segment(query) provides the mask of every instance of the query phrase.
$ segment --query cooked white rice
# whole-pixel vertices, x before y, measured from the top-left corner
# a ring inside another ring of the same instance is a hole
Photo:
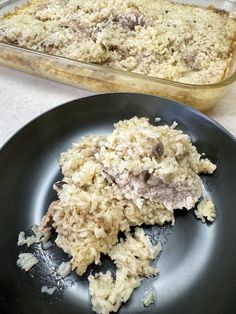
[[[25,236],[25,232],[20,232],[18,236],[18,240],[17,245],[20,246],[24,245],[25,244],[29,247],[33,244],[43,242],[41,243],[46,243],[49,239],[51,235],[51,232],[48,230],[41,231],[39,230],[37,225],[33,225],[31,229],[32,230],[34,234],[30,236],[26,237]]]
[[[146,293],[144,298],[143,301],[144,306],[147,307],[151,305],[154,301],[154,294],[153,289],[151,289],[146,292],[148,293]]]
[[[121,239],[119,243],[112,247],[108,254],[114,262],[117,268],[116,273],[116,278],[113,277],[110,271],[103,273],[99,273],[94,276],[92,275],[88,276],[89,284],[89,289],[94,312],[101,314],[108,314],[111,312],[117,312],[122,303],[126,302],[130,297],[134,289],[139,286],[144,276],[148,277],[158,273],[158,269],[150,265],[151,261],[155,259],[160,252],[162,248],[160,244],[156,246],[152,246],[149,239],[141,228],[136,228],[134,235],[133,237],[130,233],[126,233],[126,240]]]
[[[194,212],[197,218],[201,220],[204,223],[207,219],[207,221],[212,222],[215,220],[216,214],[215,207],[213,203],[210,199],[204,199],[197,205],[197,209]]]
[[[46,286],[42,286],[41,289],[41,293],[45,293],[51,295],[56,291],[57,287],[55,287],[55,286],[50,288]]]
[[[175,121],[174,120],[171,126],[170,124],[170,128],[175,129],[178,125],[179,124]]]
[[[48,242],[44,242],[43,241],[42,246],[44,250],[47,250],[54,245],[53,244],[51,241],[46,241]]]
[[[48,230],[53,226],[58,234],[56,240],[57,245],[72,256],[71,264],[81,276],[92,262],[99,263],[101,252],[107,254],[112,246],[117,242],[118,231],[129,231],[130,227],[144,224],[157,224],[161,225],[167,222],[174,222],[174,209],[179,208],[191,209],[198,200],[202,192],[201,181],[198,173],[213,172],[216,167],[208,159],[203,159],[191,142],[189,136],[178,130],[172,129],[167,126],[151,126],[147,118],[135,118],[122,121],[115,125],[115,130],[107,136],[92,136],[83,138],[79,144],[74,144],[72,148],[62,154],[60,161],[64,177],[62,185],[57,190],[59,200],[52,203],[46,215],[42,221],[41,230]]]
[[[18,257],[17,264],[17,266],[21,268],[22,269],[27,272],[28,271],[35,265],[40,261],[31,253],[20,253]]]
[[[100,253],[108,254],[117,266],[116,280],[109,271],[105,274],[100,273],[89,277],[91,295],[94,310],[98,313],[107,313],[118,310],[122,302],[126,302],[143,277],[152,275],[157,272],[150,264],[160,251],[160,247],[153,248],[141,229],[137,229],[133,238],[129,233],[131,226],[151,225],[155,224],[162,225],[166,222],[174,223],[174,210],[185,208],[189,210],[194,207],[202,193],[200,173],[212,173],[217,167],[207,159],[203,159],[191,141],[188,135],[179,130],[165,126],[154,126],[149,123],[147,118],[134,118],[117,123],[113,132],[106,136],[92,136],[84,137],[79,144],[74,144],[72,148],[62,154],[60,160],[63,176],[62,182],[57,182],[54,187],[58,195],[58,200],[52,203],[42,221],[39,229],[43,232],[48,232],[53,226],[57,233],[56,244],[71,256],[71,266],[79,275],[83,274],[91,262],[100,263]],[[125,231],[126,239],[117,244],[119,231]]]
[[[63,278],[65,278],[71,271],[71,265],[70,261],[68,262],[62,262],[59,266],[57,270],[57,274]]]

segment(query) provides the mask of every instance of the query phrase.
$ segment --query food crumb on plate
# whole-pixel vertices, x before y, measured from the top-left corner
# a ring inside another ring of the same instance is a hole
[[[24,245],[25,243],[29,248],[32,244],[39,243],[43,243],[48,241],[51,236],[51,232],[48,230],[40,231],[37,225],[33,225],[31,229],[33,231],[33,235],[26,237],[25,236],[25,232],[23,231],[20,232],[18,236],[18,240],[17,245],[20,246]]]
[[[63,278],[65,278],[71,271],[71,265],[70,261],[66,262],[62,262],[59,266],[56,273]]]
[[[120,239],[120,242],[114,246],[112,248],[108,254],[115,264],[117,269],[116,272],[116,278],[113,278],[112,274],[109,270],[105,273],[98,273],[94,275],[90,275],[88,278],[89,282],[89,289],[94,312],[102,314],[107,314],[118,311],[118,310],[122,303],[126,302],[130,297],[134,289],[139,286],[143,278],[157,275],[160,271],[155,267],[149,264],[160,254],[162,247],[160,243],[155,246],[152,245],[148,236],[144,233],[143,229],[136,227],[133,237],[130,233],[125,233],[127,239]]]
[[[175,121],[173,121],[173,122],[170,126],[171,129],[175,129],[179,124]]]
[[[204,223],[206,220],[210,222],[214,222],[216,216],[216,212],[215,207],[213,203],[210,199],[203,199],[197,206],[197,208],[194,212],[197,218],[201,220]]]
[[[161,120],[161,118],[159,117],[155,117],[155,120],[154,118],[155,123],[159,123]]]
[[[41,293],[45,293],[51,295],[56,291],[57,287],[55,287],[55,286],[50,288],[46,286],[42,286],[41,289]]]
[[[22,269],[27,272],[28,271],[35,265],[40,261],[31,253],[20,253],[17,260],[17,266],[21,268]]]
[[[151,289],[147,291],[143,300],[143,303],[145,307],[147,307],[153,303],[154,301],[154,293],[153,289]]]
[[[50,241],[46,241],[48,242],[42,242],[42,246],[44,250],[46,250],[50,248],[52,245],[53,247],[53,243]]]

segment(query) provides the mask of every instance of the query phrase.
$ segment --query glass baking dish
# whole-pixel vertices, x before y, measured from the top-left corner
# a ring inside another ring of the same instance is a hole
[[[140,74],[113,69],[105,66],[85,63],[63,57],[55,56],[7,44],[0,43],[0,65],[6,66],[12,68],[45,78],[58,81],[66,84],[99,92],[121,91],[126,92],[139,92],[157,95],[173,99],[190,105],[202,111],[206,111],[215,105],[224,95],[236,79],[236,48],[233,52],[232,62],[226,79],[216,83],[207,85],[194,85],[181,83],[164,79],[156,78]],[[178,2],[207,6],[212,5],[220,9],[228,11],[232,14],[236,14],[236,1],[220,1],[179,1]],[[5,13],[13,10],[18,6],[23,4],[26,0],[0,0],[0,17]]]

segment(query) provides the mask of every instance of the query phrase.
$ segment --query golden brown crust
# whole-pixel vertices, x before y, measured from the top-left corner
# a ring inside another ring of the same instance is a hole
[[[215,6],[211,5],[207,7],[207,9],[212,11],[216,13],[221,15],[222,16],[226,16],[224,15],[229,16],[230,13],[225,10],[216,8]]]

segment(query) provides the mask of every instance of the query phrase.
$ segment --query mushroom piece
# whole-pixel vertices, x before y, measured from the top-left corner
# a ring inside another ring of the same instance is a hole
[[[163,156],[164,152],[164,146],[162,142],[160,141],[154,146],[153,151],[153,153],[155,157],[160,158]]]

